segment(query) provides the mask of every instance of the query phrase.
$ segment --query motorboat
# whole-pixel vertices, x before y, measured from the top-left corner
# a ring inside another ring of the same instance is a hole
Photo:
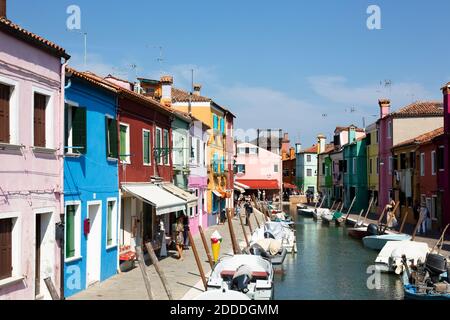
[[[360,240],[369,235],[368,229],[373,228],[373,226],[369,227],[369,226],[365,224],[366,221],[371,208],[373,203],[374,203],[374,198],[372,197],[363,220],[361,220],[362,215],[364,211],[364,209],[361,210],[356,222],[353,228],[349,228],[348,231],[349,236]],[[382,213],[381,217],[383,217],[386,209],[386,207],[385,207]],[[376,234],[378,233],[372,232],[372,234]],[[376,228],[378,228],[376,224]]]
[[[313,219],[317,221],[322,220],[322,217],[325,215],[329,214],[331,211],[330,209],[326,208],[318,208],[314,211],[313,215]]]
[[[252,300],[269,300],[273,299],[273,278],[274,274],[272,264],[269,260],[256,255],[240,254],[237,255],[221,257],[214,267],[208,280],[207,285],[207,290],[231,290],[240,292],[246,295]]]
[[[280,265],[284,262],[287,252],[288,251],[284,248],[282,246],[281,240],[278,240],[270,238],[267,238],[256,241],[258,242],[252,244],[248,249],[248,253],[253,255],[257,255],[267,259],[274,265]]]
[[[375,263],[377,270],[384,272],[394,272],[397,274],[401,274],[404,268],[403,266],[402,257],[406,256],[408,264],[416,265],[420,262],[423,262],[430,251],[428,244],[424,242],[408,241],[388,241],[377,256]]]
[[[256,229],[253,233],[251,238],[250,245],[259,241],[266,238],[270,238],[274,239],[281,240],[282,247],[286,249],[288,253],[293,253],[297,252],[295,231],[291,228],[290,224],[283,222],[275,222],[271,221],[260,227]]]
[[[224,287],[223,289],[215,290],[209,290],[202,293],[193,299],[194,300],[218,300],[216,301],[223,300],[251,300],[247,295],[241,292],[227,289],[229,288]]]
[[[363,239],[363,243],[365,247],[376,250],[380,250],[385,246],[388,241],[408,241],[412,239],[412,236],[405,234],[384,234],[380,235],[375,235],[365,236]]]
[[[305,206],[302,204],[298,204],[297,206],[297,210],[298,214],[302,215],[306,217],[313,217],[313,214],[316,208],[312,207]]]
[[[422,300],[450,300],[450,269],[446,258],[438,253],[428,253],[424,262],[420,262],[415,266],[410,266],[407,262],[406,256],[401,257],[405,270],[402,277],[404,288],[404,295],[405,299]]]

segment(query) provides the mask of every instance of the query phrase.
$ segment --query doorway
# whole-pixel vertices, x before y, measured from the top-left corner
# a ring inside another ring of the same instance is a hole
[[[49,292],[45,284],[44,279],[50,277],[53,282],[54,280],[55,250],[54,245],[54,228],[51,228],[52,214],[51,212],[47,213],[37,213],[35,216],[35,299],[50,299],[51,297]]]
[[[88,203],[88,217],[90,225],[90,229],[87,238],[87,253],[86,257],[87,261],[86,263],[87,273],[87,286],[90,286],[100,281],[101,255],[101,203]]]

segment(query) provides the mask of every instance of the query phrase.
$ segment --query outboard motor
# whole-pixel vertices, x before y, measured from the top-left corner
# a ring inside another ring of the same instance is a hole
[[[431,280],[435,283],[439,281],[439,276],[444,273],[447,272],[447,261],[445,257],[441,255],[437,254],[433,254],[429,253],[426,257],[425,264],[426,269],[429,273]]]
[[[268,254],[259,244],[255,243],[250,248],[250,254],[255,255],[262,256],[260,257],[268,258]]]
[[[241,265],[243,266],[238,267],[233,277],[231,282],[230,289],[246,293],[248,292],[248,286],[251,281],[252,278],[251,271],[250,267],[246,265]]]
[[[264,238],[268,238],[275,239],[274,235],[270,232],[269,231],[265,231],[264,234]]]
[[[367,230],[368,235],[378,235],[378,226],[375,224],[372,223],[368,225]]]

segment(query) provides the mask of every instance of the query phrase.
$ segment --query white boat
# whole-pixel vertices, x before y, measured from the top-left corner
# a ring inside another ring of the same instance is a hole
[[[297,252],[295,231],[290,227],[290,224],[283,222],[275,222],[271,221],[262,226],[254,231],[251,238],[250,245],[251,245],[265,238],[271,238],[281,240],[282,246],[289,253]]]
[[[313,214],[313,218],[316,220],[322,220],[322,217],[331,213],[331,210],[327,208],[317,208]]]
[[[269,300],[273,298],[273,268],[271,262],[259,256],[245,255],[223,256],[214,267],[208,280],[207,285],[208,290],[231,290],[243,293],[253,300]]]
[[[228,288],[222,288],[224,289],[206,291],[202,293],[192,300],[246,300],[252,300],[245,294],[237,291],[226,289]]]
[[[420,261],[424,262],[427,254],[430,250],[430,249],[427,243],[421,242],[409,241],[388,241],[382,249],[376,259],[375,262],[377,269],[383,272],[395,272],[399,275],[403,270],[402,256],[405,255],[409,264],[413,263],[415,266]]]
[[[365,247],[376,250],[380,250],[385,246],[388,241],[406,241],[411,240],[412,236],[405,234],[401,233],[399,234],[391,234],[373,235],[367,236],[363,238],[363,243]]]

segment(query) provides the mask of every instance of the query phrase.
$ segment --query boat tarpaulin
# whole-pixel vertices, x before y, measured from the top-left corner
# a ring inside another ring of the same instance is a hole
[[[187,202],[180,198],[165,190],[161,187],[155,184],[145,183],[143,184],[123,184],[122,187],[123,190],[135,196],[143,201],[148,203],[156,208],[156,214],[161,215],[166,214],[172,212],[182,211],[186,209]]]
[[[162,183],[161,185],[163,189],[184,200],[187,202],[187,207],[189,208],[197,206],[198,197],[191,193],[178,187],[171,183]]]

